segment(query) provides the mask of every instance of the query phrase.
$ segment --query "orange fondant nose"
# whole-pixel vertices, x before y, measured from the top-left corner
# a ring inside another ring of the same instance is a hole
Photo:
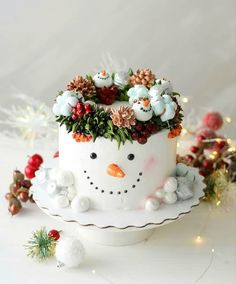
[[[120,168],[117,164],[110,164],[107,168],[107,173],[112,176],[115,177],[122,178],[126,175],[125,174]]]
[[[106,76],[106,70],[102,70],[101,74],[103,75],[101,76]]]
[[[150,103],[150,100],[148,99],[144,100],[143,99],[143,104],[146,108]]]

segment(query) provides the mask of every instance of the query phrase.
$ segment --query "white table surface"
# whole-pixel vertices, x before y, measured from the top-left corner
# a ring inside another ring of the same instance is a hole
[[[204,203],[197,207],[189,214],[179,220],[167,225],[158,228],[149,240],[135,245],[123,247],[109,247],[98,245],[82,240],[86,250],[86,259],[78,269],[57,269],[55,258],[43,263],[38,263],[28,257],[23,246],[31,236],[31,232],[45,225],[48,230],[53,228],[62,230],[68,235],[77,235],[77,224],[61,223],[44,214],[36,205],[27,204],[20,214],[11,217],[7,209],[7,203],[3,197],[11,181],[12,170],[16,168],[23,170],[27,159],[27,155],[38,152],[46,159],[56,150],[56,146],[52,145],[46,150],[46,144],[36,148],[30,148],[18,142],[4,144],[1,140],[0,145],[0,280],[0,284],[17,284],[21,283],[28,284],[54,283],[59,284],[63,283],[102,284],[112,283],[117,284],[143,283],[154,284],[158,283],[171,284],[179,283],[184,284],[198,283],[215,284],[230,284],[236,283],[236,199],[230,199],[224,207],[215,209]],[[195,239],[200,233],[202,237],[202,243],[196,243]]]

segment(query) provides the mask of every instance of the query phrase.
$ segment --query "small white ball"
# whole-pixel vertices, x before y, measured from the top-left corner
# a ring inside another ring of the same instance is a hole
[[[69,206],[69,201],[68,197],[67,197],[63,195],[59,195],[55,197],[55,203],[56,207],[61,208],[65,208]]]
[[[65,97],[62,95],[58,95],[56,99],[56,101],[58,104],[59,105],[63,104],[65,101]]]
[[[88,198],[86,197],[81,196],[77,196],[72,200],[71,205],[72,210],[76,213],[80,212],[84,212],[88,210],[90,206],[90,202]]]
[[[60,108],[60,114],[67,117],[68,116],[72,115],[71,114],[72,109],[71,106],[70,106],[66,104],[65,105],[61,105]]]
[[[151,197],[147,199],[145,205],[145,209],[148,211],[154,211],[158,209],[160,204],[158,200],[159,199],[157,199],[153,197],[151,199]]]
[[[174,177],[168,177],[165,183],[163,189],[164,187],[164,191],[168,193],[171,192],[175,192],[177,188],[178,184],[176,178]]]
[[[165,194],[164,190],[162,189],[158,189],[160,190],[156,190],[155,194],[157,198],[162,199],[164,198]]]
[[[57,186],[57,185],[54,181],[50,181],[52,182],[49,182],[46,189],[49,195],[53,195],[59,193],[60,190],[59,189]]]
[[[186,175],[188,171],[188,167],[184,164],[182,163],[178,163],[176,166],[176,175],[179,176],[184,176]]]
[[[75,107],[78,102],[78,99],[76,97],[72,96],[70,97],[68,97],[66,101],[68,105],[73,106],[71,107]]]
[[[170,193],[166,193],[164,198],[164,202],[167,204],[172,204],[176,203],[177,199],[177,196],[175,192],[168,192]]]
[[[52,110],[53,114],[57,116],[60,116],[61,115],[60,110],[60,106],[56,103],[54,103]]]
[[[73,184],[74,182],[73,174],[70,171],[59,169],[56,174],[56,181],[57,185],[62,186],[69,186]]]
[[[70,186],[68,186],[67,191],[68,191],[67,196],[70,201],[72,201],[75,197],[77,192],[76,191],[75,187],[72,185]]]
[[[85,250],[82,244],[78,239],[70,237],[65,237],[67,238],[62,238],[57,241],[55,253],[56,258],[59,265],[59,266],[64,265],[69,268],[77,267],[84,260],[85,254]]]

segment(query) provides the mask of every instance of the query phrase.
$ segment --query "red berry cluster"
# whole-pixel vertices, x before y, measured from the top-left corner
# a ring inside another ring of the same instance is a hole
[[[34,201],[31,195],[29,195],[29,190],[31,186],[31,184],[30,180],[25,179],[24,174],[17,170],[16,169],[13,173],[13,181],[10,185],[9,190],[9,192],[5,194],[5,198],[7,199],[9,203],[8,210],[12,215],[18,214],[22,207],[21,202],[28,202],[26,201],[34,202]]]
[[[48,232],[48,237],[55,239],[53,240],[56,241],[60,238],[60,232],[57,230],[53,229]]]
[[[78,120],[77,119],[82,117],[86,114],[90,114],[92,112],[92,108],[91,104],[87,103],[78,102],[76,106],[72,109],[72,114],[71,118],[74,120]]]
[[[99,101],[101,103],[107,105],[111,105],[116,99],[118,95],[119,91],[117,87],[113,85],[111,87],[107,87],[99,88],[97,90]]]
[[[145,144],[146,143],[148,138],[153,134],[157,133],[160,130],[158,126],[155,124],[148,122],[146,123],[137,123],[134,128],[134,130],[131,135],[132,139],[136,141],[141,144]]]
[[[31,178],[35,177],[35,173],[39,168],[42,163],[43,163],[43,159],[39,154],[35,154],[31,156],[28,160],[28,164],[25,168],[25,176],[30,179],[33,179]]]

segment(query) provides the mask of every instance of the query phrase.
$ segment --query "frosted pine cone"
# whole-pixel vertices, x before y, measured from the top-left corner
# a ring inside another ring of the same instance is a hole
[[[113,124],[119,127],[120,128],[131,128],[132,125],[135,125],[136,121],[135,115],[133,109],[128,106],[121,106],[119,109],[115,110],[113,108],[112,113],[112,115],[111,116]]]
[[[138,69],[130,78],[130,83],[133,85],[143,85],[149,88],[153,86],[156,78],[155,76],[150,69],[145,68],[143,69]]]
[[[71,80],[67,86],[67,90],[73,91],[77,91],[81,92],[81,93],[85,98],[89,98],[92,97],[96,93],[96,89],[92,81],[84,78],[81,76],[77,75],[73,80]]]

